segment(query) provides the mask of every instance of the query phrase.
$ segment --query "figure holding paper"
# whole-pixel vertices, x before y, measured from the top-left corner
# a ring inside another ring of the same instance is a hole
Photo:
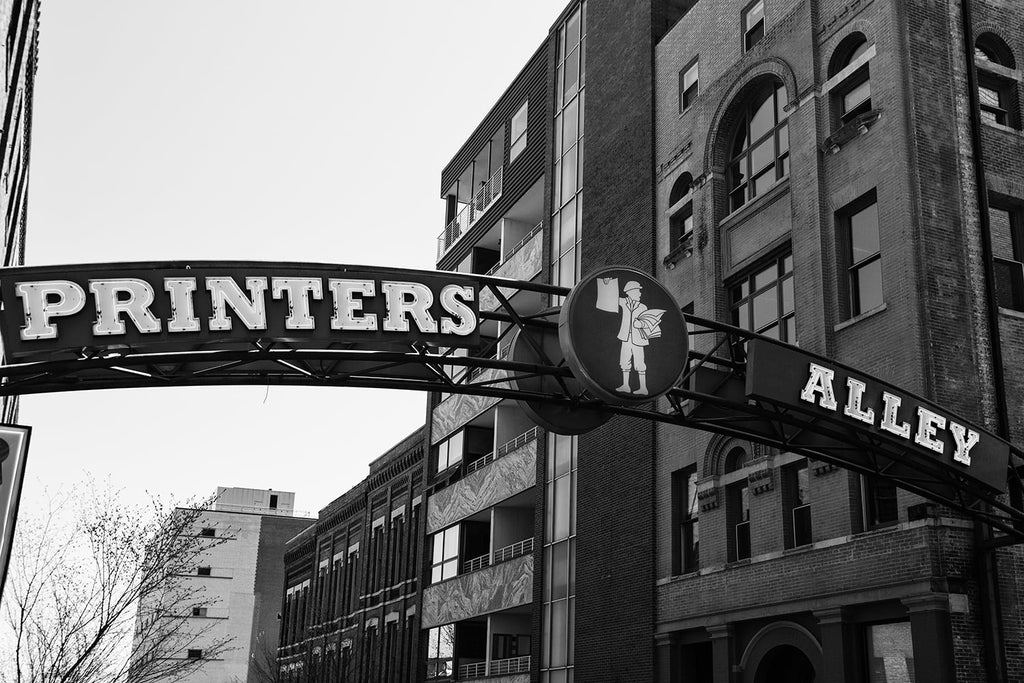
[[[649,395],[646,378],[645,347],[649,345],[650,340],[661,336],[660,322],[665,311],[661,309],[650,309],[640,301],[642,287],[637,281],[629,281],[623,289],[624,297],[618,297],[618,278],[604,278],[598,281],[597,309],[611,312],[622,312],[617,338],[621,343],[619,365],[622,372],[622,385],[616,388],[616,392]],[[631,373],[635,370],[638,376],[639,387],[633,391],[631,385]]]

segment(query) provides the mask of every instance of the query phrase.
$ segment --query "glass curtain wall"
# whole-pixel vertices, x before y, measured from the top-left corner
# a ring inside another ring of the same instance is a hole
[[[587,4],[584,0],[557,29],[555,89],[554,156],[551,232],[551,284],[572,287],[580,279],[583,186],[586,20]],[[544,568],[542,668],[542,683],[571,683],[573,679],[573,648],[574,630],[577,438],[549,433],[547,443]],[[557,297],[553,305],[561,303]]]

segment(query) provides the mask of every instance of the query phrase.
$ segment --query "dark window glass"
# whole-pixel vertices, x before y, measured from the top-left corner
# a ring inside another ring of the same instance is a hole
[[[789,146],[788,125],[784,109],[787,101],[784,85],[777,83],[761,88],[751,97],[742,111],[731,149],[732,158],[727,169],[727,183],[730,199],[729,210],[734,211],[753,198],[762,194],[779,180],[788,175]]]
[[[790,343],[796,343],[792,259],[790,255],[786,254],[775,258],[766,266],[746,277],[731,286],[732,316],[734,325]]]
[[[897,488],[891,481],[865,476],[864,483],[865,494],[864,499],[867,528],[872,528],[891,525],[898,522]]]
[[[751,554],[750,520],[749,489],[746,478],[739,483],[730,486],[727,490],[727,516],[730,522],[730,528],[729,561],[737,561],[750,558]]]
[[[691,106],[699,93],[699,62],[695,60],[680,72],[679,95],[679,111],[683,112]]]
[[[876,195],[874,189],[837,213],[837,222],[843,235],[843,257],[848,274],[847,278],[849,317],[855,316],[881,306],[883,302],[882,276],[879,223]]]
[[[999,306],[1013,310],[1024,311],[1024,213],[1020,209],[1001,206],[997,202],[989,208],[989,225],[994,257],[996,298]]]
[[[999,36],[989,32],[980,35],[975,45],[975,65],[977,69],[979,106],[982,119],[991,123],[1014,127],[1020,126],[1017,108],[1017,83],[996,67],[1015,68],[1015,61],[1009,48]]]
[[[761,41],[764,36],[765,31],[764,0],[755,0],[743,11],[744,49],[745,51],[749,50]]]
[[[202,659],[203,653],[202,649],[188,649],[187,654],[187,659]]]
[[[202,576],[210,576],[212,575],[211,571],[211,567],[197,567],[197,575]]]
[[[810,502],[808,495],[808,487],[809,481],[807,460],[786,467],[783,473],[783,495],[784,505],[787,517],[784,521],[786,527],[786,546],[790,548],[812,543],[811,514]]]
[[[674,545],[673,574],[690,573],[699,569],[699,528],[698,524],[699,508],[697,493],[698,473],[695,465],[673,473],[673,517],[677,526]]]

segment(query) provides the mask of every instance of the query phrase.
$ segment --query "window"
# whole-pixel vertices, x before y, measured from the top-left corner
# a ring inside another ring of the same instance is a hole
[[[1000,307],[1024,312],[1024,217],[1020,208],[1002,204],[997,200],[990,200],[989,217],[989,225],[992,242],[995,270],[996,299]]]
[[[695,465],[673,473],[673,515],[676,531],[674,542],[673,572],[674,576],[699,570],[699,528],[698,523],[699,507],[697,493],[698,473]]]
[[[202,528],[199,536],[208,537],[215,537],[216,533],[214,528]]]
[[[733,325],[792,344],[796,344],[796,336],[793,279],[793,260],[791,254],[786,253],[771,260],[769,264],[744,277],[730,288]]]
[[[696,57],[692,62],[679,73],[679,111],[684,112],[692,105],[699,93],[699,62]]]
[[[983,121],[1006,126],[1019,127],[1019,120],[1017,102],[1017,84],[1005,71],[1015,69],[1015,61],[1009,48],[1001,38],[992,33],[983,33],[977,40],[975,46],[975,64],[977,71],[980,114]]]
[[[730,162],[727,168],[727,185],[729,192],[729,211],[735,211],[754,198],[761,195],[778,181],[789,175],[789,139],[786,108],[788,100],[784,85],[776,81],[770,81],[754,91],[738,115],[738,122],[730,150]]]
[[[730,562],[748,559],[751,555],[749,489],[747,476],[742,476],[726,488],[726,516],[728,529],[727,548],[727,557]],[[733,448],[726,456],[724,469],[726,474],[740,472],[747,464],[747,452],[742,448]]]
[[[431,583],[436,583],[453,577],[458,574],[458,561],[460,546],[459,526],[456,525],[433,535],[433,560],[431,574]]]
[[[833,89],[833,102],[838,126],[849,123],[858,116],[872,110],[869,64],[865,63],[847,76]],[[854,33],[842,42],[836,51],[829,69],[829,78],[835,77],[862,59],[869,52],[870,46],[862,33]]]
[[[872,190],[843,209],[839,214],[839,221],[843,235],[849,294],[849,316],[855,316],[881,306],[883,302],[883,296],[879,228],[876,192]]]
[[[511,125],[511,133],[510,162],[516,158],[526,147],[527,141],[528,105],[528,101],[522,104],[522,105],[512,118]]]
[[[887,480],[866,476],[862,480],[865,527],[869,529],[878,528],[892,525],[899,522],[896,485]]]
[[[675,182],[670,193],[670,205],[669,209],[670,219],[670,243],[669,248],[670,252],[684,244],[692,241],[693,226],[692,177],[689,173],[683,173]]]
[[[187,659],[202,659],[203,655],[202,649],[187,649]]]
[[[197,617],[207,617],[207,607],[192,607],[192,616]]]
[[[807,459],[798,462],[783,469],[783,497],[786,515],[784,521],[786,528],[786,548],[793,548],[812,543],[811,522],[811,511],[808,495],[808,468]]]
[[[278,509],[278,494],[271,494],[270,496],[269,509]]]
[[[446,469],[462,461],[464,448],[464,431],[459,431],[438,445],[437,466],[436,472],[440,473]]]
[[[743,12],[744,51],[749,51],[763,39],[765,31],[764,0],[754,0]]]
[[[896,681],[915,683],[916,679],[911,624],[907,621],[893,623],[867,625],[865,637],[868,663],[868,683],[885,683]]]
[[[453,661],[454,653],[455,625],[451,624],[429,629],[428,634],[427,679],[451,677],[454,673]]]
[[[212,575],[211,571],[211,567],[207,566],[197,567],[197,576],[210,576]]]

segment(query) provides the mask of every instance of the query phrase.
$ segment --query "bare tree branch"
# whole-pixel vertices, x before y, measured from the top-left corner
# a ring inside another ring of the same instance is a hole
[[[99,487],[91,481],[53,502],[41,517],[19,520],[2,608],[4,617],[0,626],[0,683],[144,683],[179,680],[231,649],[229,639],[210,633],[215,622],[193,617],[215,601],[204,595],[202,583],[188,579],[202,562],[205,553],[226,539],[202,536],[198,528],[212,500],[176,507],[155,498],[145,509],[126,505],[109,486]],[[78,510],[72,521],[66,521],[72,500]],[[188,657],[188,651],[201,645],[202,657]]]

